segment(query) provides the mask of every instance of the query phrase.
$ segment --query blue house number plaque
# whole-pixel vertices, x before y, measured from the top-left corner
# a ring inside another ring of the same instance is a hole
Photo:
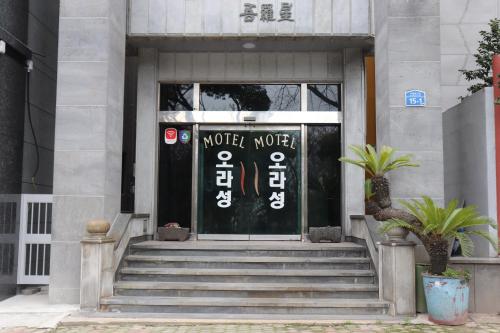
[[[407,90],[409,91],[405,91],[405,106],[408,107],[424,107],[426,104],[426,95],[425,91],[417,90]]]

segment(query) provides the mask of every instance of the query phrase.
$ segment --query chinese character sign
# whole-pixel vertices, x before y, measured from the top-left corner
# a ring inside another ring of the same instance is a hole
[[[256,5],[249,3],[245,3],[244,5],[244,9],[243,13],[240,14],[240,17],[244,17],[244,21],[247,22],[253,22],[255,18],[258,14],[254,12],[254,10],[256,7]]]
[[[255,18],[260,15],[260,21],[265,22],[271,22],[275,21],[280,22],[285,21],[294,22],[294,19],[292,17],[292,12],[293,4],[289,2],[281,2],[278,14],[279,16],[277,21],[275,15],[274,7],[272,3],[265,3],[260,5],[259,13],[256,12],[257,8],[257,5],[252,3],[244,3],[244,7],[242,12],[240,15],[246,23],[254,22]]]

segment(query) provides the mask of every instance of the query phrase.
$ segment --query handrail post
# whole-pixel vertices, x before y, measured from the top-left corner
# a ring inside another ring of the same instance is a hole
[[[415,243],[410,241],[383,241],[378,244],[379,248],[379,282],[381,298],[393,304],[392,315],[397,316],[416,316],[415,286]]]
[[[113,254],[115,241],[111,238],[105,235],[109,231],[110,225],[106,220],[92,220],[87,223],[86,229],[88,234],[81,240],[81,268],[80,291],[80,306],[82,310],[89,310],[94,311],[99,310],[101,297],[113,296],[113,280],[114,276],[113,267]]]

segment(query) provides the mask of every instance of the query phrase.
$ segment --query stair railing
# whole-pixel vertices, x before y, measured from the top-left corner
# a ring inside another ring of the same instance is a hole
[[[100,301],[102,297],[108,297],[113,295],[113,288],[114,278],[124,254],[130,242],[135,238],[143,236],[147,236],[147,229],[149,218],[149,214],[123,214],[119,213],[111,225],[105,220],[92,220],[87,223],[87,235],[81,240],[81,267],[80,290],[80,306],[82,310],[94,311],[99,310],[101,306]]]

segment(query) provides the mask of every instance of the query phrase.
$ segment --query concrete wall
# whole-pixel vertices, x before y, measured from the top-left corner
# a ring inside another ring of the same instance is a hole
[[[0,257],[12,259],[12,262],[0,260],[0,300],[15,294],[17,274],[17,259],[19,220],[19,207],[21,190],[23,133],[25,98],[24,94],[26,71],[25,73],[23,61],[19,61],[7,54],[0,56],[0,183],[0,209],[2,213],[0,217]],[[27,39],[28,5],[28,0],[8,0],[1,3],[0,10],[0,18],[1,26],[26,44]],[[15,216],[2,215],[14,208]]]
[[[43,55],[33,54],[34,68],[30,75],[30,100],[32,121],[39,148],[40,157],[39,162],[39,170],[34,179],[32,177],[36,168],[36,151],[33,136],[29,124],[27,110],[25,117],[23,153],[22,188],[22,193],[47,194],[52,194],[54,149],[55,115],[57,67],[57,50],[59,1],[42,2],[38,0],[30,0],[28,18],[28,44],[32,50]]]
[[[477,52],[478,43],[480,39],[479,30],[488,30],[488,23],[490,19],[496,18],[500,17],[500,0],[440,0],[441,13],[440,17],[441,33],[441,60],[442,92],[441,103],[444,111],[445,110],[459,103],[459,97],[468,95],[467,89],[471,84],[465,80],[463,75],[457,71],[461,69],[476,69],[475,61],[473,54]]]
[[[49,298],[52,303],[79,303],[80,259],[80,242],[85,232],[85,224],[89,219],[104,218],[112,222],[120,208],[122,149],[123,101],[125,61],[126,18],[126,0],[100,0],[92,3],[75,0],[63,0],[60,7],[56,128],[54,162],[54,192],[53,225]]]
[[[247,0],[243,1],[231,0],[129,0],[129,32],[130,36],[141,35],[183,36],[188,35],[226,36],[253,35],[364,35],[372,33],[371,20],[370,0],[290,0],[286,2],[292,3],[292,16],[294,22],[283,21],[278,23],[281,0]],[[273,4],[275,21],[271,22],[260,22],[260,15],[252,22],[244,22],[244,18],[240,16],[244,9],[244,3],[256,4],[254,12],[260,13],[260,4]]]
[[[390,172],[391,190],[395,205],[397,200],[419,197],[424,194],[442,202],[444,198],[442,129],[440,71],[440,41],[439,0],[413,1],[377,0],[375,4],[375,52],[376,72],[377,146],[388,145],[398,149],[401,154],[413,154],[416,161],[420,163],[420,168],[405,168]],[[427,92],[427,106],[418,108],[405,108],[404,103],[404,92],[411,89],[420,89]]]
[[[0,193],[5,194],[20,194],[21,190],[23,133],[24,121],[25,95],[25,83],[26,75],[25,66],[22,58],[17,60],[13,57],[9,55],[0,55],[0,105],[0,136],[2,143],[0,146],[0,170]],[[11,0],[3,2],[0,8],[0,21],[3,27],[17,38],[26,44],[28,33],[28,1]]]
[[[464,201],[469,205],[476,205],[481,214],[496,220],[497,206],[496,208],[495,141],[493,93],[493,88],[486,88],[466,98],[459,104],[449,109],[443,113],[443,119],[445,183],[445,198],[447,202],[455,198],[460,202]],[[477,240],[475,244],[475,256],[496,256],[496,252],[483,240]],[[496,238],[496,230],[484,227]]]
[[[471,273],[471,280],[469,284],[470,288],[469,301],[469,313],[487,313],[499,315],[500,307],[500,302],[497,301],[500,299],[500,258],[451,258],[450,265],[455,269],[466,270]]]

